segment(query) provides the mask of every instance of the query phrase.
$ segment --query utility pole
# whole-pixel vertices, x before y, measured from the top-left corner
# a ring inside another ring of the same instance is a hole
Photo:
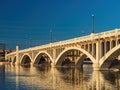
[[[92,33],[94,33],[94,14],[92,14]]]

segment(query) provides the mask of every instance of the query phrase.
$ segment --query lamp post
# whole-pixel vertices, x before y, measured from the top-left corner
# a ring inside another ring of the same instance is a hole
[[[92,33],[94,33],[94,14],[92,14]]]
[[[50,43],[52,43],[52,29],[50,29]]]

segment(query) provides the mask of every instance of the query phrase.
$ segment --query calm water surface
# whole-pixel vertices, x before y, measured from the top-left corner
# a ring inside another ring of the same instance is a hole
[[[17,66],[9,64],[0,64],[0,90],[119,90],[120,82],[120,72],[112,72],[106,71],[102,72],[98,71],[93,71],[91,65],[84,65],[84,69],[82,70],[81,70],[78,68],[44,68],[28,67]]]

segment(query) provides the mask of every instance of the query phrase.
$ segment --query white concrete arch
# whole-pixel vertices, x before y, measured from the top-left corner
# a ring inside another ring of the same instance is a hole
[[[33,61],[31,57],[28,53],[24,53],[26,54],[23,54],[20,60],[20,65],[22,61],[25,56],[28,56],[30,59],[32,64],[33,62]]]
[[[46,55],[51,59],[49,60],[53,62],[53,60],[49,53],[45,52],[46,51],[42,51],[38,53],[35,57],[33,61],[33,63],[34,63],[38,56],[42,56],[44,54]]]
[[[115,59],[119,54],[120,56],[120,45],[118,45],[113,48],[102,57],[99,62],[100,66],[102,66],[102,64],[106,61],[104,60]]]
[[[72,47],[68,48],[61,52],[58,56],[55,62],[55,65],[58,65],[62,63],[64,59],[64,58],[67,54],[69,52],[72,50],[76,50],[80,51],[88,57],[90,58],[93,63],[95,63],[95,59],[90,53],[85,50],[81,48],[75,47]]]

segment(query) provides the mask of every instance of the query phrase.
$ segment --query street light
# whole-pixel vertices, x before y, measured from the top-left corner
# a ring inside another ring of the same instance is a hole
[[[52,29],[50,29],[50,43],[52,43]]]
[[[94,33],[94,14],[92,14],[92,33]]]

